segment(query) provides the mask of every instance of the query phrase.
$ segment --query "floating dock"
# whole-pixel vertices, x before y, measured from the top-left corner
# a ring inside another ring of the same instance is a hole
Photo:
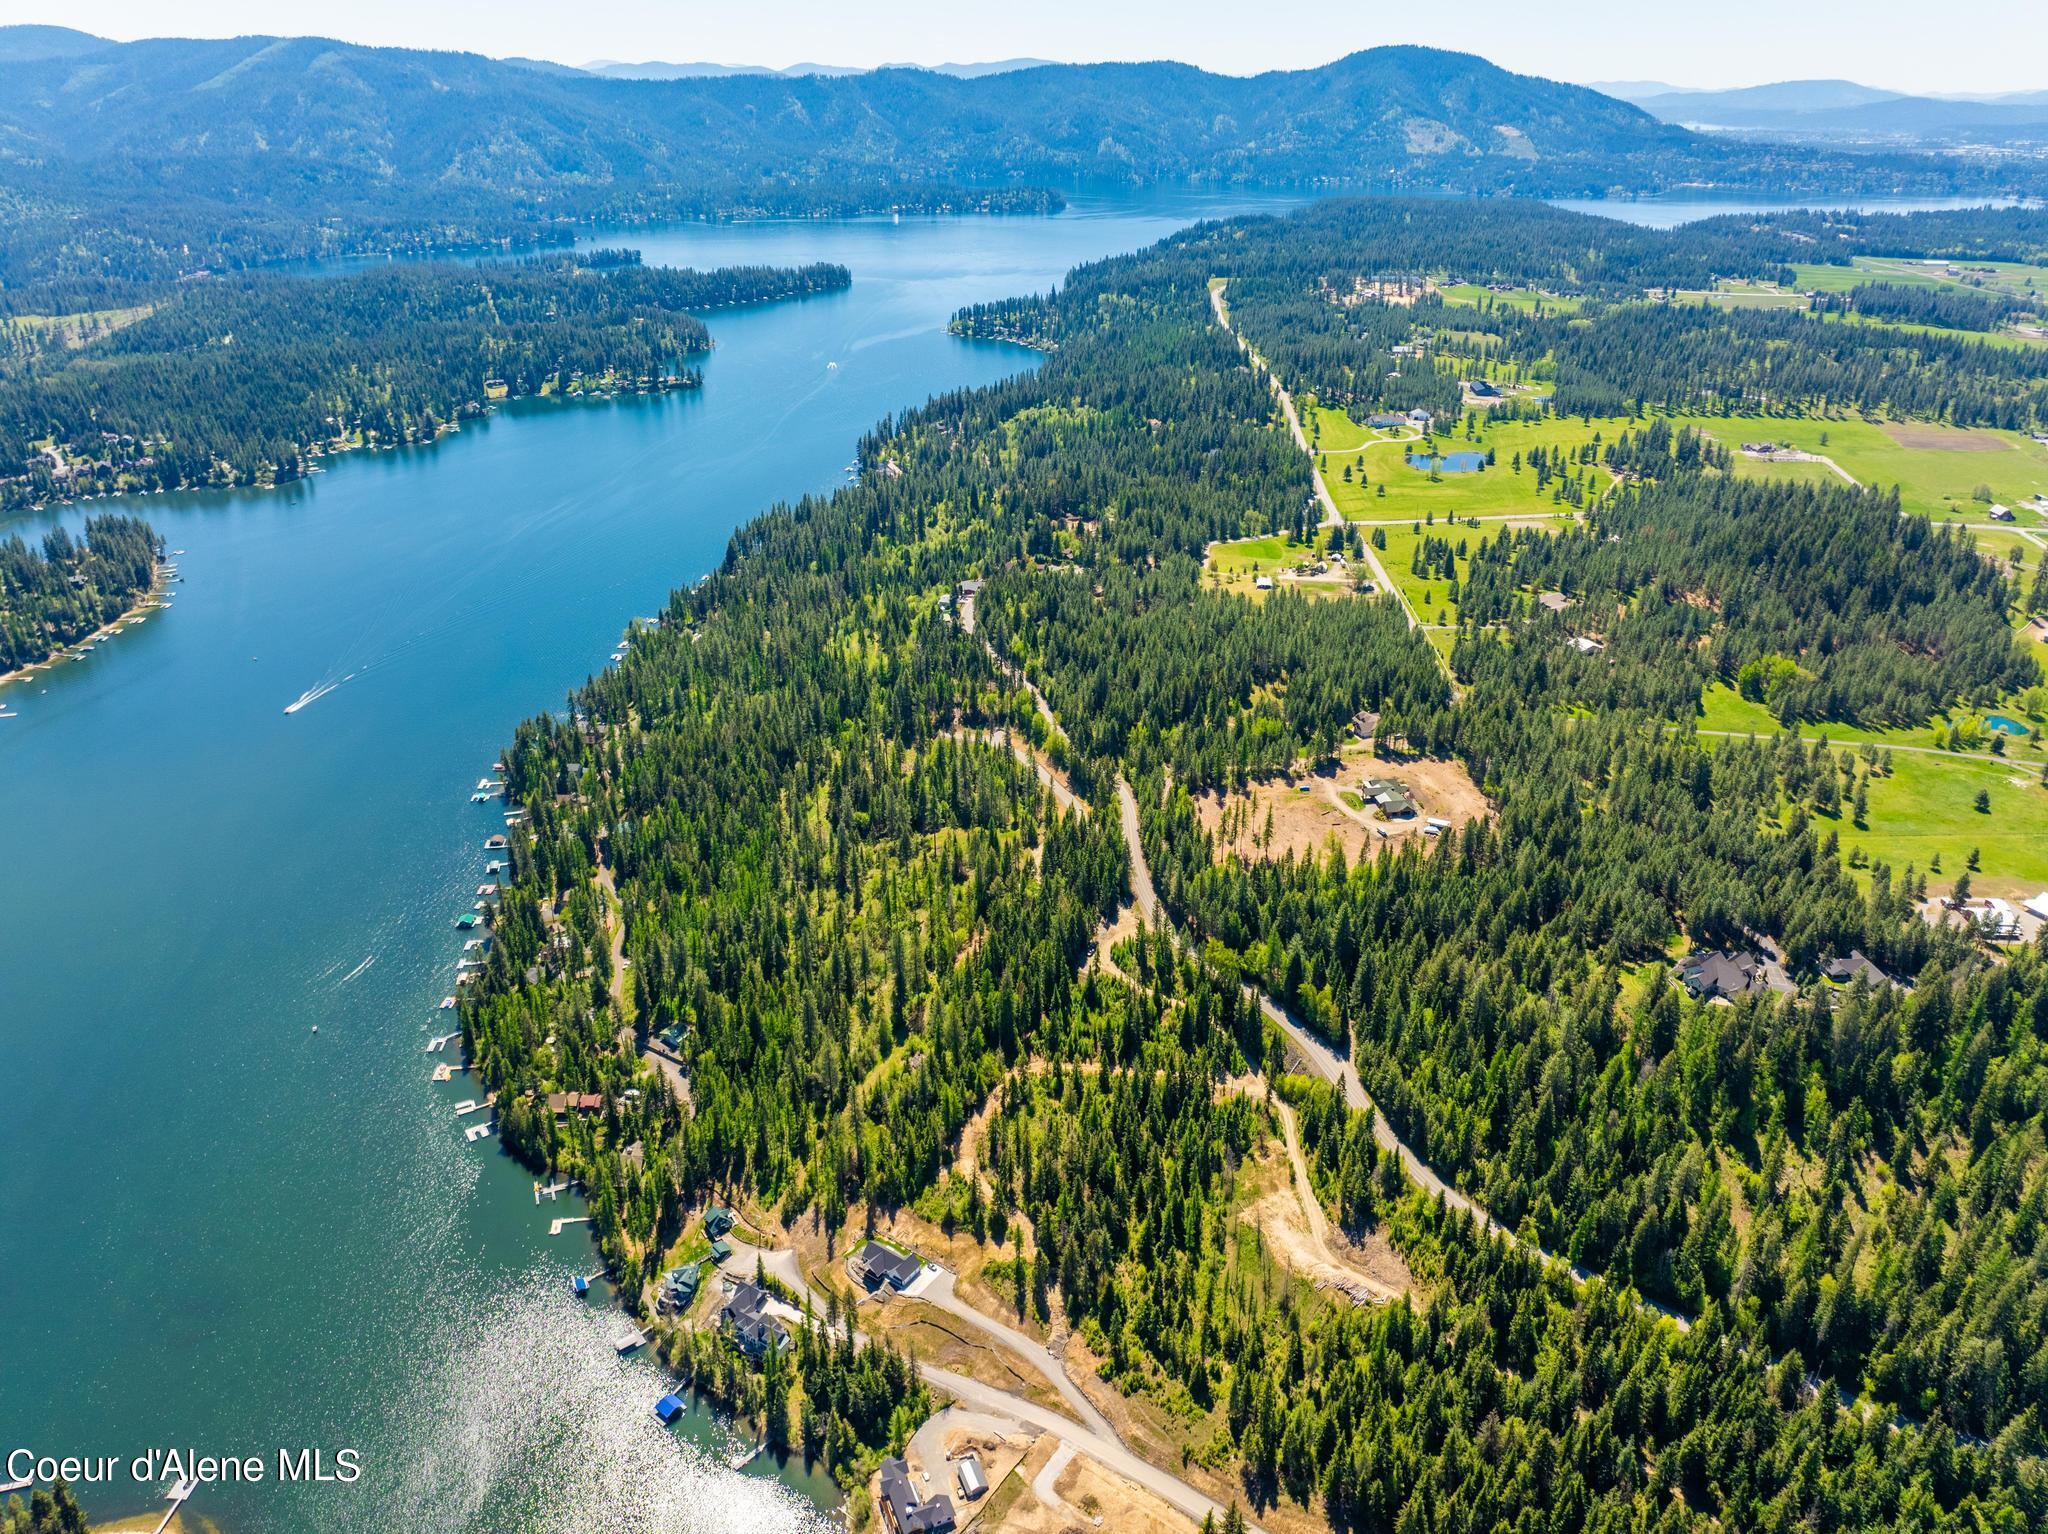
[[[468,1143],[490,1135],[495,1131],[495,1122],[469,1126],[465,1131],[465,1139]]]

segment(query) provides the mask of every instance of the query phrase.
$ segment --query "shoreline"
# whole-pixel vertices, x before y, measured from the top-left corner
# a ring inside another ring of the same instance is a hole
[[[0,673],[0,689],[33,678],[39,674],[80,658],[71,653],[82,644],[96,644],[122,631],[137,617],[162,608],[169,581],[165,558],[156,559],[151,584],[122,612],[88,635],[65,643],[41,660],[5,673]]]

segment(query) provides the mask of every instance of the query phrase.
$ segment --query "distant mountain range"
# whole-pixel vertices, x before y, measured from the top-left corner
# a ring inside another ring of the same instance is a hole
[[[367,47],[315,38],[158,39],[116,44],[61,28],[0,28],[0,161],[92,167],[115,181],[173,179],[188,189],[266,189],[279,182],[410,182],[447,187],[570,190],[757,180],[995,183],[1109,178],[1126,183],[1206,181],[1442,191],[1577,194],[1693,188],[1841,189],[1844,179],[1872,174],[1865,163],[1778,152],[1693,134],[1595,90],[1511,73],[1474,56],[1418,47],[1373,48],[1313,69],[1237,78],[1174,63],[1053,65],[950,74],[927,70],[622,78],[475,55]],[[1878,170],[1882,188],[1946,181],[1952,173],[1930,163]]]
[[[685,73],[730,65],[606,65],[607,75],[541,61],[361,46],[317,38],[154,39],[121,44],[56,27],[0,27],[0,213],[0,270],[158,272],[330,251],[545,239],[578,220],[945,206],[1082,183],[1271,185],[1323,190],[1575,196],[1768,191],[1771,195],[2038,191],[2048,176],[1970,159],[1845,153],[1694,133],[1602,92],[1509,72],[1471,55],[1410,46],[1370,49],[1313,69],[1229,77],[1177,63],[1037,64],[1031,61],[843,73]]]
[[[1948,96],[1887,91],[1843,79],[1788,81],[1728,90],[1684,89],[1653,81],[1608,82],[1592,88],[1639,106],[1663,122],[1710,131],[1734,132],[1799,142],[1896,148],[1980,145],[2031,149],[2048,143],[2048,90],[1973,96]]]

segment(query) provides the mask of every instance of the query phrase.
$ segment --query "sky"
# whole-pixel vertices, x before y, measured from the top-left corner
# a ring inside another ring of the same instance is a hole
[[[1684,86],[1735,86],[1791,78],[1839,77],[1900,91],[1987,92],[2048,88],[2048,4],[2041,0],[1975,0],[1958,27],[1937,21],[1924,0],[1828,0],[1790,7],[1779,0],[1718,0],[1710,6],[1660,4],[1658,0],[1468,0],[1461,5],[1367,5],[1361,0],[1303,0],[1257,6],[1242,0],[881,0],[782,0],[744,5],[686,0],[606,0],[597,6],[549,0],[352,0],[346,5],[248,0],[0,0],[0,21],[60,23],[122,40],[155,35],[319,34],[366,43],[528,56],[581,65],[594,59],[846,64],[970,62],[1021,56],[1077,61],[1171,57],[1230,74],[1312,66],[1357,49],[1388,43],[1422,43],[1478,53],[1509,69],[1577,82],[1653,79]]]

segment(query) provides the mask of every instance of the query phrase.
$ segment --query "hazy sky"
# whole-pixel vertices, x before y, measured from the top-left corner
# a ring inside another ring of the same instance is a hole
[[[1918,0],[1831,0],[1800,6],[1777,0],[1727,0],[1679,6],[1644,0],[1469,0],[1459,5],[1369,5],[1360,0],[1299,0],[1275,5],[1229,0],[1015,0],[998,6],[954,0],[772,0],[763,3],[663,3],[659,0],[354,0],[344,5],[235,0],[0,0],[0,20],[59,22],[121,39],[153,35],[320,34],[370,43],[527,55],[577,64],[600,58],[769,64],[979,61],[1014,56],[1085,60],[1171,57],[1233,73],[1308,66],[1376,43],[1413,42],[1477,52],[1508,68],[1569,80],[1661,79],[1682,85],[1737,85],[1789,78],[1844,77],[1887,88],[1980,92],[2048,88],[2048,4],[2041,0],[1982,0],[1944,12]]]

